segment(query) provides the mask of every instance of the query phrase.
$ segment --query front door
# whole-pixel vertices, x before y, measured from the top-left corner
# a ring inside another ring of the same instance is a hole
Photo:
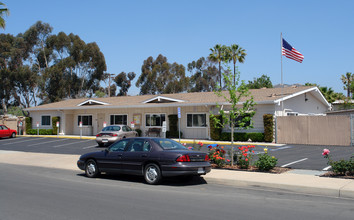
[[[103,128],[103,124],[105,121],[105,114],[103,113],[98,113],[97,116],[97,131],[94,133],[99,133]]]

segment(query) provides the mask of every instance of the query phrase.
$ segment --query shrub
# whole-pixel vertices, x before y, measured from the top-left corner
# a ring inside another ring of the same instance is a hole
[[[135,129],[135,130],[138,134],[139,137],[141,137],[142,131],[141,129]]]
[[[246,140],[251,139],[252,141],[253,142],[264,142],[264,134],[262,133],[247,133],[248,139]]]
[[[219,167],[223,167],[225,164],[225,150],[223,148],[225,147],[219,147],[218,145],[215,147],[209,147],[209,151],[208,155],[212,163],[216,164]]]
[[[53,135],[53,129],[39,129],[39,135]],[[37,135],[37,129],[29,129],[28,131],[27,129],[27,134],[30,135]]]
[[[338,161],[334,161],[331,159],[330,152],[328,149],[324,149],[322,154],[324,157],[324,158],[328,159],[327,165],[328,164],[332,167],[331,169],[335,174],[340,175],[353,175],[354,173],[354,156],[351,157],[348,161],[343,159]]]
[[[234,141],[247,141],[250,139],[254,142],[262,142],[264,141],[264,137],[263,133],[256,133],[258,132],[250,133],[246,133],[242,132],[244,133],[234,133]],[[225,141],[231,141],[231,133],[223,132],[222,134],[221,132],[221,136],[220,140]]]
[[[272,142],[273,140],[273,126],[274,124],[273,119],[273,115],[271,114],[265,114],[264,116],[263,114],[264,131],[264,141],[267,142]]]
[[[210,116],[210,135],[213,140],[221,140],[222,129],[221,127],[217,127],[215,124],[214,120],[212,120],[212,116]],[[219,119],[222,117],[219,115],[214,116]]]
[[[28,132],[31,128],[32,130],[32,118],[30,117],[26,117],[25,120],[26,132],[28,135]]]
[[[266,147],[265,150],[265,154],[261,155],[255,163],[255,166],[261,171],[268,171],[272,169],[276,166],[277,162],[278,159],[273,156],[268,155],[268,151]]]
[[[58,133],[58,126],[57,128],[56,124],[59,120],[60,123],[60,117],[52,117],[52,123],[53,131],[53,135],[57,135]],[[59,125],[60,127],[60,124]]]
[[[248,146],[242,146],[237,148],[241,151],[240,152],[238,155],[237,165],[239,165],[241,169],[248,169],[250,165],[252,158],[253,154],[250,153],[254,153],[254,151],[250,149],[255,148],[255,146],[250,146],[250,145]]]

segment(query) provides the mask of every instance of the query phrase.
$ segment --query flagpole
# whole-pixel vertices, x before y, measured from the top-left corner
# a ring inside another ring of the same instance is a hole
[[[280,47],[281,51],[281,98],[282,96],[281,107],[282,112],[281,115],[283,116],[284,109],[283,100],[284,102],[283,97],[283,91],[284,87],[283,80],[283,72],[282,57],[282,52],[283,44],[282,31],[280,36],[281,44],[281,49]]]

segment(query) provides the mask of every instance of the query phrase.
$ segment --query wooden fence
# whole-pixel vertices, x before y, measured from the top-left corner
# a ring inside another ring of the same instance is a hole
[[[351,146],[351,120],[349,115],[338,115],[336,116],[278,116],[276,119],[276,142],[286,144],[294,144],[317,145],[325,145]]]

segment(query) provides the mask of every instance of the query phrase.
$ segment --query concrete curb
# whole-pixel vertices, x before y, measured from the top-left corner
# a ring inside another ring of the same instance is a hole
[[[255,187],[276,189],[284,190],[289,192],[336,197],[354,199],[354,179],[345,179],[321,177],[313,175],[292,173],[274,174],[256,172],[238,171],[218,169],[212,169],[212,171],[203,177],[209,183],[214,183],[224,185],[239,187]],[[0,163],[30,166],[44,167],[48,168],[72,170],[82,172],[76,165],[77,161],[81,155],[52,154],[48,153],[35,153],[15,151],[6,151],[0,150]]]

